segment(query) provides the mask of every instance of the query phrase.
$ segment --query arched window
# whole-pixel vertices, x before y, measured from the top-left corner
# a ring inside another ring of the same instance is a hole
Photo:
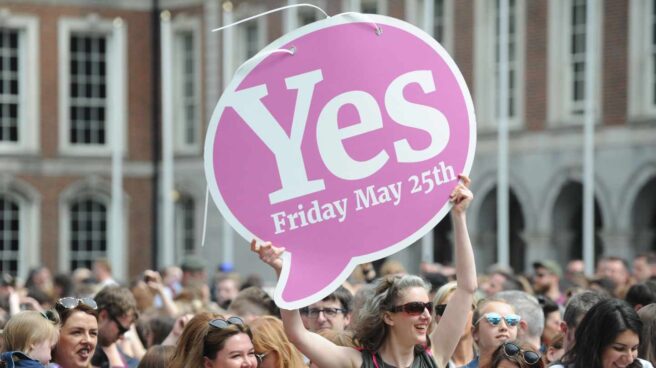
[[[17,276],[19,269],[20,233],[21,228],[20,217],[20,210],[19,203],[8,196],[0,194],[0,272],[6,272],[11,274]]]
[[[195,230],[196,226],[195,211],[196,207],[194,199],[188,195],[181,195],[176,202],[175,211],[175,232],[176,248],[179,259],[191,254],[194,254],[196,250],[196,237]]]
[[[69,225],[70,236],[69,240],[70,258],[70,271],[80,267],[91,268],[92,263],[95,259],[102,258],[107,258],[108,231],[108,208],[104,203],[90,196],[85,196],[74,200],[70,203],[69,212]]]

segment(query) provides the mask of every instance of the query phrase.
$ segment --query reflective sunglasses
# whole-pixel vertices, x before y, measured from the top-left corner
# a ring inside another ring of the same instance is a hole
[[[529,365],[533,365],[539,362],[541,358],[541,355],[534,351],[526,350],[522,350],[519,346],[515,344],[510,342],[506,342],[503,346],[503,350],[505,355],[509,357],[519,356],[521,360],[525,363]]]
[[[411,302],[402,305],[391,307],[389,311],[394,313],[402,311],[410,315],[419,315],[423,313],[426,308],[429,312],[433,310],[433,302]]]
[[[219,329],[223,329],[227,328],[232,325],[244,325],[244,321],[241,318],[234,316],[227,319],[214,319],[210,321],[209,320],[209,325],[215,328]]]
[[[79,306],[79,305],[83,305],[92,309],[95,310],[98,308],[97,304],[93,298],[89,297],[79,298],[69,297],[65,297],[59,299],[56,304],[66,309],[73,309]]]
[[[117,326],[119,333],[120,336],[124,335],[125,333],[129,331],[130,327],[128,325],[127,329],[115,316],[111,315],[109,315],[110,318]]]
[[[514,314],[510,314],[502,317],[499,313],[491,312],[487,313],[478,319],[475,323],[475,325],[479,323],[482,319],[486,319],[492,326],[498,326],[501,322],[502,318],[506,323],[507,325],[513,327],[518,325],[521,319],[519,315]]]
[[[333,318],[334,316],[335,318],[338,313],[346,313],[346,310],[342,308],[309,308],[307,312],[307,315],[311,318],[315,319],[319,317],[320,313],[322,313],[323,312],[325,317]]]

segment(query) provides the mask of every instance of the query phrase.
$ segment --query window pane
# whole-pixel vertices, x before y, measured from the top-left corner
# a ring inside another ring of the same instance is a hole
[[[20,220],[18,203],[3,195],[0,195],[0,272],[6,272],[16,276],[18,272],[18,264],[20,241]]]
[[[19,60],[19,31],[14,29],[4,28],[0,27],[0,143],[5,142],[18,142],[19,138],[18,130],[19,114],[19,95],[21,88],[19,81],[19,67],[21,60]]]
[[[107,87],[106,70],[107,56],[105,51],[107,39],[105,35],[91,34],[81,34],[73,33],[70,39],[70,79],[71,83],[70,98],[70,142],[74,144],[91,144],[100,145],[105,144],[105,131],[104,111],[106,107],[106,91]]]
[[[107,208],[103,203],[91,198],[82,198],[72,203],[70,207],[70,250],[71,270],[80,267],[86,267],[90,268],[93,261],[99,258],[106,258],[107,254],[106,232],[107,220]]]

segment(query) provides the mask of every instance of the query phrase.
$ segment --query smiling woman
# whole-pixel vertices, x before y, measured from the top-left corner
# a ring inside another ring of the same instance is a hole
[[[92,298],[62,298],[57,303],[55,308],[59,315],[62,324],[58,341],[53,351],[52,357],[54,362],[53,367],[78,368],[86,368],[90,367],[90,361],[97,344],[98,334],[98,317],[97,306],[95,302]]]
[[[463,331],[469,315],[461,312],[471,307],[473,295],[477,287],[474,257],[466,225],[466,210],[473,197],[468,187],[470,181],[466,176],[460,176],[461,181],[449,196],[454,207],[451,212],[454,226],[457,286],[449,303],[445,309],[443,321],[431,332],[429,328],[433,306],[429,299],[427,283],[417,275],[388,276],[377,283],[372,297],[368,299],[360,313],[355,329],[355,337],[360,345],[359,349],[337,345],[314,333],[309,332],[304,326],[298,310],[280,310],[285,333],[301,352],[320,368],[380,368],[390,366],[420,368],[444,367],[453,353],[461,335],[452,331]],[[269,265],[280,275],[282,268],[281,254],[285,250],[269,243],[259,244],[254,240],[251,245],[253,251],[258,253],[260,259]],[[335,312],[324,307],[316,311],[318,316]]]
[[[252,334],[248,326],[238,317],[226,318],[219,314],[207,313],[199,313],[186,324],[183,331],[171,361],[170,368],[256,368],[258,364],[252,340]]]
[[[580,368],[584,367],[597,368],[615,367],[622,368],[653,367],[650,363],[637,358],[642,323],[636,312],[627,302],[617,299],[608,299],[600,302],[593,306],[585,315],[576,330],[574,344],[562,359],[563,364],[555,367]]]

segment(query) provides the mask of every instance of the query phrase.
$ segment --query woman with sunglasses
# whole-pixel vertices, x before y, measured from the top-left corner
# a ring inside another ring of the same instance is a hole
[[[474,309],[475,301],[467,314],[466,323],[462,335],[448,364],[448,367],[453,368],[465,365],[473,359],[475,355],[474,342],[472,334],[472,317]],[[457,282],[452,280],[438,289],[433,300],[435,314],[434,319],[436,325],[440,323],[445,312],[448,304],[457,288]]]
[[[473,294],[477,288],[474,258],[466,224],[466,210],[474,196],[468,188],[470,181],[466,176],[458,176],[463,181],[458,184],[449,197],[453,205],[451,213],[454,226],[455,244],[456,272],[459,285],[445,311],[445,319],[429,334],[433,306],[429,300],[427,283],[416,275],[390,276],[377,283],[374,296],[367,301],[360,313],[355,331],[355,338],[361,345],[361,351],[347,347],[338,346],[316,334],[305,329],[298,311],[280,310],[286,334],[302,353],[320,368],[371,368],[410,367],[414,368],[445,367],[460,338],[460,334],[452,332],[464,330],[467,315],[461,311],[471,307]],[[258,244],[253,240],[252,249],[280,275],[282,264],[280,256],[285,249],[274,247],[270,243]],[[428,351],[432,344],[432,356]]]
[[[505,342],[493,352],[490,368],[543,368],[545,365],[541,358],[540,354],[532,350],[526,346],[521,346],[517,343],[511,342]]]
[[[52,367],[77,368],[87,368],[91,366],[90,362],[97,344],[98,332],[98,317],[97,306],[93,298],[80,298],[67,297],[59,299],[55,305],[55,310],[58,312],[61,323],[59,338],[52,355],[53,361]]]
[[[567,368],[623,368],[652,367],[651,363],[637,358],[642,327],[642,323],[637,313],[627,302],[617,299],[608,299],[599,302],[586,313],[575,331],[575,340],[563,357],[560,364],[550,367]]]
[[[225,318],[221,315],[207,312],[198,314],[185,325],[168,368],[257,368],[258,362],[252,341],[253,337],[250,328],[238,317]]]
[[[478,347],[479,351],[479,355],[473,360],[463,367],[468,368],[488,368],[492,359],[493,354],[496,349],[505,342],[515,340],[517,337],[518,326],[520,321],[520,316],[516,314],[514,308],[504,300],[491,297],[480,301],[477,306],[472,316],[473,325],[472,330],[472,336]]]

